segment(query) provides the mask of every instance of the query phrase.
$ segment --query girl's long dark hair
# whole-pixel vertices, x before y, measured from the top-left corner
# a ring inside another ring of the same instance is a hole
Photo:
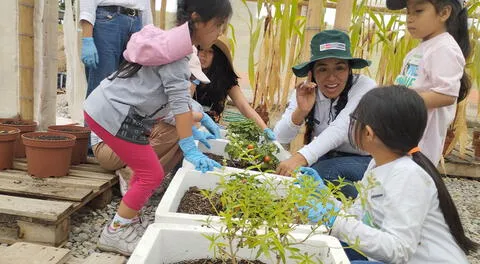
[[[212,19],[217,19],[220,21],[228,21],[232,14],[232,8],[229,0],[178,0],[176,22],[177,26],[181,25],[188,21],[190,33],[191,36],[195,30],[194,25],[195,22],[206,22]],[[118,78],[128,78],[134,75],[141,69],[142,65],[135,63],[131,63],[123,60],[118,69],[115,73],[108,77],[109,81]],[[192,16],[194,12],[198,14],[201,19],[198,21],[193,21]]]
[[[468,28],[468,10],[461,5],[458,0],[426,0],[433,4],[438,14],[445,6],[451,6],[452,11],[449,17],[446,22],[447,32],[453,36],[462,51],[465,60],[467,60],[470,55],[471,51],[471,47]],[[456,102],[460,102],[465,99],[468,95],[472,85],[468,74],[464,71],[463,75],[461,79],[461,85],[459,95]]]
[[[223,111],[225,106],[225,102],[229,91],[232,87],[238,85],[238,77],[235,72],[227,57],[217,46],[213,45],[212,47],[213,51],[213,56],[212,63],[206,73],[207,77],[212,81],[208,84],[202,84],[197,87],[195,99],[201,104],[204,105],[211,106],[211,110],[216,112],[219,116]]]
[[[353,146],[358,148],[362,148],[362,143],[359,136],[361,131],[366,125],[370,126],[380,140],[392,151],[400,155],[404,156],[412,149],[417,146],[423,135],[427,122],[427,110],[423,100],[416,92],[403,86],[389,86],[374,89],[366,93],[362,98],[352,115],[349,134],[350,141]],[[444,183],[440,174],[434,165],[422,152],[417,152],[412,155],[413,160],[428,173],[434,182],[438,192],[439,206],[452,235],[458,244],[465,253],[475,249],[479,246],[466,236],[456,207]]]
[[[345,107],[348,102],[348,94],[352,87],[356,82],[359,76],[360,75],[353,74],[350,66],[349,65],[350,70],[348,78],[346,84],[345,88],[339,96],[338,101],[334,108],[335,110],[335,114],[332,122]],[[308,114],[305,119],[305,125],[304,144],[308,144],[312,141],[315,122],[314,117],[316,102]],[[316,82],[312,71],[312,82]],[[335,100],[334,98],[330,100]]]

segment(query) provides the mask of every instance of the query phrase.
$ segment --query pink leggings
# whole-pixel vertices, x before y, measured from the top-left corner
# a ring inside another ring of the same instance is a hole
[[[119,157],[123,161],[132,169],[134,173],[130,183],[129,189],[123,198],[123,202],[131,209],[139,211],[144,205],[163,180],[164,176],[164,172],[156,154],[150,144],[143,145],[132,143],[114,136],[107,131],[97,123],[84,111],[84,118],[90,129],[102,139]]]

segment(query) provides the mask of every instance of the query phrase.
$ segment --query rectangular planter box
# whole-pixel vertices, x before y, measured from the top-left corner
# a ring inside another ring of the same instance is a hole
[[[222,170],[218,170],[217,172],[208,172],[204,174],[198,171],[184,168],[180,168],[175,175],[172,180],[157,208],[155,214],[155,222],[162,223],[171,223],[193,225],[201,225],[203,221],[210,217],[212,223],[216,223],[220,222],[220,217],[216,216],[198,215],[182,213],[176,213],[181,200],[187,190],[191,187],[196,186],[201,189],[208,189],[213,190],[218,184],[220,177],[218,172],[225,172],[229,173],[238,172],[245,172],[245,170],[227,167]],[[260,175],[261,173],[248,171],[253,175],[259,175],[259,180],[262,177],[268,177],[279,182],[286,180],[293,181],[294,178],[281,176],[272,174],[268,174]],[[303,234],[307,234],[311,232],[311,225],[298,225],[294,232],[298,232]],[[316,233],[325,233],[328,231],[322,226],[316,230]],[[282,190],[277,190],[281,194]]]
[[[213,252],[209,250],[210,242],[201,234],[214,234],[214,230],[206,227],[171,224],[162,224],[156,223],[149,226],[133,253],[129,259],[128,264],[150,264],[173,263],[186,260],[190,260],[213,257]],[[301,251],[316,255],[325,264],[345,264],[350,263],[345,253],[338,240],[332,236],[320,235],[314,235],[303,244],[298,246]],[[255,250],[241,249],[238,254],[239,257],[252,260],[255,256]],[[271,259],[260,258],[260,260],[266,263],[274,263]],[[292,235],[296,240],[303,239],[296,235]],[[287,259],[287,263],[295,263],[293,260]]]

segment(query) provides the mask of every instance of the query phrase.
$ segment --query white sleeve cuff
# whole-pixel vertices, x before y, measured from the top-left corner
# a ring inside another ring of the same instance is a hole
[[[93,25],[95,24],[95,20],[96,16],[90,13],[86,12],[81,12],[80,15],[80,20],[85,20],[89,22],[89,23]]]
[[[308,145],[306,145],[297,152],[300,153],[307,161],[309,167],[317,161],[316,155],[309,150]]]

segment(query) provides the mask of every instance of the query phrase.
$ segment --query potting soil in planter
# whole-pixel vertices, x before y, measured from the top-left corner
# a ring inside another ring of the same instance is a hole
[[[182,198],[177,210],[178,213],[182,213],[204,215],[217,215],[216,211],[222,211],[223,210],[222,206],[220,202],[220,195],[217,195],[212,199],[214,204],[216,205],[216,210],[213,207],[208,198],[203,195],[198,187],[194,186],[188,189]]]
[[[41,136],[32,137],[35,139],[44,140],[68,140],[69,138],[64,136],[60,136],[46,135],[43,135]]]
[[[224,164],[224,157],[222,156],[211,153],[204,153],[205,155],[223,165],[230,167],[242,169],[246,169],[251,166],[253,165],[249,164],[245,164],[244,162],[240,162],[228,159],[229,158],[225,158],[225,163],[227,164]],[[276,166],[272,165],[271,168],[266,168],[266,169],[262,168],[262,172],[263,171],[267,170],[265,169],[274,170],[276,169]],[[256,171],[261,171],[256,168],[251,168],[251,170]]]
[[[228,260],[225,262],[221,260],[217,259],[199,259],[195,260],[184,261],[173,263],[176,264],[223,264],[225,263],[230,264],[233,262],[230,260]],[[244,260],[238,260],[237,263],[240,264],[264,264],[264,262],[257,260],[248,260],[250,261]]]

